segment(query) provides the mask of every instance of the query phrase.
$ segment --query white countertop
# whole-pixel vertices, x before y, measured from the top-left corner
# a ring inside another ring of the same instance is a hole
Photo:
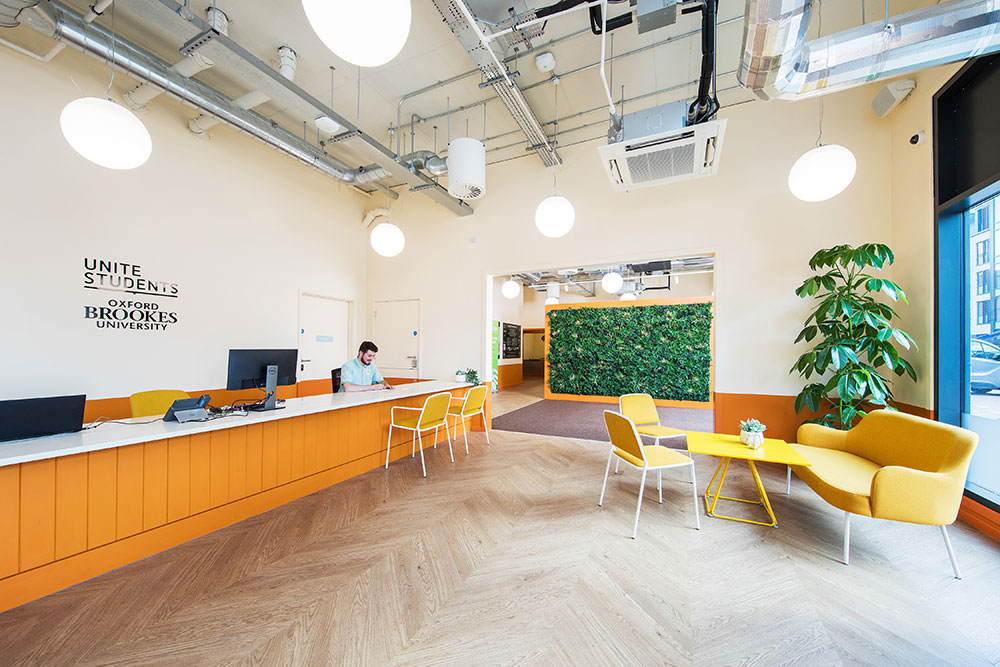
[[[98,427],[78,432],[0,443],[0,466],[47,459],[206,432],[382,402],[447,391],[473,385],[446,381],[423,381],[414,383],[398,385],[391,390],[326,394],[285,400],[283,409],[222,417],[203,422],[189,422],[185,423],[157,421],[150,423],[105,423]],[[138,418],[127,422],[148,422],[150,418]]]

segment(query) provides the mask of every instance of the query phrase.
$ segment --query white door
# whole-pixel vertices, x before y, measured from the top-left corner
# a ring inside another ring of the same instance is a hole
[[[324,379],[331,379],[331,369],[339,368],[347,361],[356,356],[351,350],[349,337],[350,330],[351,302],[309,293],[299,293],[299,332],[298,341],[300,366],[297,381]]]
[[[411,378],[419,378],[419,299],[375,302],[373,316],[373,342],[380,348],[375,363],[384,377]]]

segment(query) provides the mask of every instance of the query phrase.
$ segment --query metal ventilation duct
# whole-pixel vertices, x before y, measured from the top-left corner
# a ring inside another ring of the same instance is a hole
[[[743,59],[738,74],[739,83],[763,99],[797,99],[845,89],[880,79],[899,75],[932,66],[954,62],[1000,50],[1000,0],[955,0],[903,14],[884,22],[874,22],[807,42],[805,37],[814,0],[746,0]]]
[[[442,17],[460,43],[467,51],[503,105],[511,115],[527,138],[529,148],[537,153],[547,167],[561,164],[561,160],[545,134],[538,120],[518,87],[511,79],[502,63],[504,54],[496,57],[488,43],[466,17],[467,8],[453,0],[433,0]]]

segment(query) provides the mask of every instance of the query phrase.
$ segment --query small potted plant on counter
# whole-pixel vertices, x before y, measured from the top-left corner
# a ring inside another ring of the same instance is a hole
[[[753,418],[740,422],[740,441],[750,447],[757,448],[763,445],[764,441],[764,436],[763,434],[766,429],[766,425]]]
[[[466,380],[466,372],[460,369],[455,372],[455,382],[460,383],[464,383]]]
[[[480,382],[479,378],[478,371],[472,368],[468,368],[464,374],[465,381],[470,383],[477,386]]]

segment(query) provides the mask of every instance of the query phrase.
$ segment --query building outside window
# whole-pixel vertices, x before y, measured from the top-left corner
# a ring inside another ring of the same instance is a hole
[[[977,295],[981,295],[986,294],[989,290],[988,271],[984,270],[977,273]]]
[[[989,301],[979,301],[977,304],[977,324],[988,324],[990,320],[989,317]]]
[[[987,263],[989,256],[989,240],[984,240],[976,243],[976,265],[979,266]]]
[[[992,207],[988,205],[977,210],[975,213],[977,221],[977,231],[980,232],[986,231],[990,228],[992,215]]]

